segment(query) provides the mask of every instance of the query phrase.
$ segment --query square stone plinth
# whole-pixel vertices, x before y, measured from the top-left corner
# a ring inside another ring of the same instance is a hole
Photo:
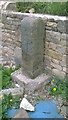
[[[25,89],[25,92],[31,91],[32,92],[36,90],[41,87],[43,86],[41,85],[47,84],[50,80],[50,76],[49,76],[44,73],[40,75],[34,79],[29,78],[26,74],[24,76],[24,70],[22,74],[22,70],[20,69],[11,74],[13,81],[18,84]]]

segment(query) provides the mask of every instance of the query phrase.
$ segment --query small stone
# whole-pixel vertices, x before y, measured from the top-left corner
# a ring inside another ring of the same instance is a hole
[[[20,86],[21,85],[15,84],[15,86],[19,88]]]
[[[25,93],[24,98],[27,98],[27,95]]]
[[[34,13],[35,11],[34,7],[33,9],[32,7],[29,11],[29,13]]]
[[[33,111],[34,111],[34,107],[30,104],[32,103],[29,103],[27,99],[25,98],[24,97],[20,104],[20,108],[22,108],[26,110]]]

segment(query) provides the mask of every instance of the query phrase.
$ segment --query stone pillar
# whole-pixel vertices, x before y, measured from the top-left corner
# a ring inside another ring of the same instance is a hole
[[[44,45],[44,40],[43,42],[44,35],[45,25],[43,20],[41,19],[43,18],[31,17],[25,17],[21,22],[21,33],[22,49],[22,72],[26,74],[31,78],[35,78],[36,77],[40,74],[43,73],[43,67],[44,69],[43,65],[43,61]]]

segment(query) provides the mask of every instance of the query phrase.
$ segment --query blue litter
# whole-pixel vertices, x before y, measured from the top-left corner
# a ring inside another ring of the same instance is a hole
[[[12,108],[10,109],[8,109],[7,112],[8,118],[13,118],[15,115],[18,109]]]
[[[58,111],[56,103],[52,101],[40,101],[40,103],[39,101],[37,105],[36,103],[35,110],[34,112],[28,112],[28,113],[31,119],[32,118],[65,118],[59,114],[58,115]]]
[[[45,101],[39,101],[35,106],[35,111],[33,112],[29,112],[27,111],[30,118],[65,118],[63,116],[58,113],[57,105],[56,104],[54,101],[51,100],[47,101],[49,100]],[[18,109],[12,108],[13,109],[8,109],[7,112],[9,118],[13,118],[15,115]]]

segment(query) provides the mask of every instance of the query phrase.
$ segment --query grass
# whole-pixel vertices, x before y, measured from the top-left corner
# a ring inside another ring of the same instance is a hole
[[[51,81],[51,83],[48,89],[49,94],[53,96],[58,96],[59,94],[62,98],[67,100],[68,102],[68,82],[67,78],[66,78],[62,80],[57,77],[53,77]]]
[[[29,9],[34,8],[35,9],[35,13],[51,14],[58,15],[67,16],[68,14],[68,2],[17,2],[16,5],[17,7],[17,11],[22,12],[29,12]]]
[[[54,76],[51,80],[50,84],[47,86],[46,84],[45,89],[47,89],[49,94],[53,96],[57,96],[58,98],[59,94],[63,99],[63,100],[67,100],[68,102],[68,78],[62,79],[57,78],[59,77]],[[5,118],[8,120],[10,119],[6,117],[8,116],[7,115],[6,113],[8,108],[13,108],[11,107],[19,108],[19,105],[21,101],[20,102],[20,97],[19,96],[15,96],[15,98],[10,94],[8,95],[4,95],[2,99],[2,96],[0,96],[0,116],[2,116],[2,120]],[[14,68],[6,68],[2,66],[0,66],[0,90],[2,88],[3,89],[7,88],[12,87],[13,83],[12,85],[11,73],[18,69],[19,69],[20,66],[17,66],[17,67],[13,69]],[[38,100],[42,99],[40,95],[37,99]]]
[[[11,92],[9,95],[4,95],[2,101],[2,120],[5,119],[9,120],[7,113],[8,108],[9,109],[12,109],[13,106],[15,109],[19,109],[19,106],[21,101],[21,97],[19,96],[12,96]]]
[[[0,66],[0,90],[3,89],[10,88],[8,87],[13,87],[14,85],[12,81],[11,74],[13,72],[18,69],[19,69],[20,66],[15,67],[17,68],[13,68],[9,67],[11,68],[5,68],[7,67]]]
[[[2,100],[0,98],[0,120],[2,116]]]
[[[2,97],[0,94],[0,120],[2,116],[2,120],[5,119],[5,120],[9,120],[9,118],[7,118],[6,112],[8,108],[12,108],[10,107],[15,106],[15,108],[20,106],[19,105],[20,100],[18,96],[17,95],[14,99],[11,94],[7,95],[4,95],[2,99]],[[20,66],[16,66],[15,68],[11,68],[10,66],[10,68],[6,68],[6,67],[0,65],[0,90],[3,89],[10,88],[8,87],[13,87],[14,85],[12,81],[11,74],[11,73],[20,68]],[[12,99],[12,102],[9,100]]]

